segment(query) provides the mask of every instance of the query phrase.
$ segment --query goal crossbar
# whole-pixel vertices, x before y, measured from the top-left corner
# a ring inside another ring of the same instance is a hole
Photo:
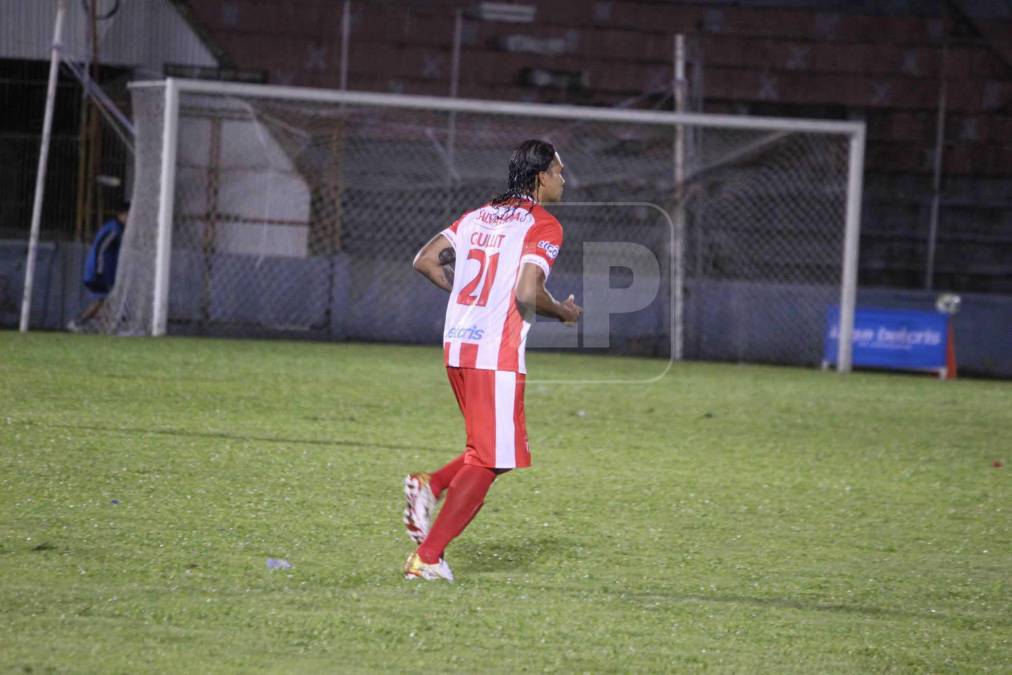
[[[855,135],[864,131],[864,122],[799,119],[753,116],[720,115],[636,110],[536,103],[513,103],[500,101],[352,91],[322,90],[304,87],[251,84],[169,78],[156,81],[140,81],[129,84],[130,88],[161,87],[171,80],[179,92],[236,96],[254,98],[280,98],[296,101],[433,110],[449,112],[496,114],[605,122],[619,122],[661,125],[685,125],[704,128],[722,128]]]

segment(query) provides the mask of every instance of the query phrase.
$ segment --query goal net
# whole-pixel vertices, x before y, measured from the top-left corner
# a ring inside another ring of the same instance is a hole
[[[504,188],[511,149],[529,137],[554,143],[567,167],[564,202],[547,206],[563,223],[566,244],[548,283],[557,296],[574,293],[587,311],[580,332],[538,322],[529,346],[684,358],[810,364],[822,361],[827,314],[842,304],[844,331],[852,314],[860,176],[863,124],[778,120],[473,101],[169,80],[133,86],[137,147],[133,207],[122,247],[118,279],[98,323],[108,333],[307,337],[317,339],[440,343],[446,296],[411,270],[413,254],[435,233]]]

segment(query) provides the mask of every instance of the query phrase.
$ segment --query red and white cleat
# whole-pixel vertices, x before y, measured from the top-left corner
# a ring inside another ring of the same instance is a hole
[[[427,473],[421,472],[408,475],[404,480],[404,491],[406,499],[403,520],[409,537],[417,544],[421,544],[429,532],[432,514],[436,504],[436,499],[431,490],[430,485],[431,476]]]

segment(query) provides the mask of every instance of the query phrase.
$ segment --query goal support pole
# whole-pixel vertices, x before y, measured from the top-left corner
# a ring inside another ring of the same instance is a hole
[[[166,334],[168,315],[169,274],[171,258],[172,230],[174,207],[179,101],[179,93],[178,80],[168,77],[165,82],[164,112],[161,161],[161,175],[157,229],[154,284],[151,332],[153,336],[162,336]]]
[[[841,373],[849,373],[852,367],[852,356],[854,319],[856,308],[856,295],[862,194],[866,127],[862,125],[849,135],[848,144],[848,183],[845,210],[845,230],[838,341],[837,350],[837,370]]]
[[[43,200],[57,84],[64,22],[67,11],[67,0],[58,1],[54,30],[49,75],[37,174],[29,239],[19,329],[23,333],[28,332],[40,229],[42,204]]]
[[[684,288],[685,276],[684,267],[685,233],[685,125],[677,124],[675,130],[673,167],[674,171],[674,191],[673,228],[674,232],[671,258],[673,286],[673,310],[672,360],[679,361],[683,360],[684,338]],[[677,33],[674,37],[674,67],[673,92],[676,113],[685,113],[686,86],[685,75],[685,36]]]

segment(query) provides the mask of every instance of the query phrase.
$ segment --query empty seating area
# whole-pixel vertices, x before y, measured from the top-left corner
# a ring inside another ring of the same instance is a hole
[[[1011,293],[1012,287],[1012,51],[1006,43],[1012,24],[1008,18],[973,15],[980,3],[948,2],[945,16],[938,15],[938,4],[911,0],[907,3],[762,1],[721,4],[709,2],[640,2],[629,0],[530,1],[517,4],[537,7],[534,23],[514,23],[484,19],[473,10],[480,3],[460,1],[377,3],[353,1],[346,67],[350,89],[433,95],[450,95],[456,16],[460,9],[461,54],[457,92],[460,97],[670,109],[674,33],[687,35],[691,100],[705,112],[865,120],[868,125],[860,283],[865,286],[921,288],[925,282],[939,103],[943,80],[946,88],[942,185],[933,287],[946,290]],[[336,88],[340,85],[342,1],[292,0],[283,6],[264,0],[209,0],[188,5],[193,19],[233,66],[262,70],[270,83]]]

